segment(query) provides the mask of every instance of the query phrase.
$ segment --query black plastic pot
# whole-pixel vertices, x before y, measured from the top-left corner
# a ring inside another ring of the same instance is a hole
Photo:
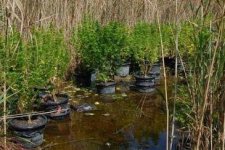
[[[41,101],[41,106],[47,109],[51,109],[51,107],[53,107],[64,104],[67,104],[69,100],[69,98],[67,94],[57,94],[55,95],[57,100],[54,101],[52,96],[46,97],[48,98],[44,100],[43,98]]]
[[[129,75],[130,69],[130,63],[125,63],[121,65],[116,71],[116,75],[123,77],[125,77]]]
[[[62,120],[69,116],[70,114],[70,108],[69,104],[65,104],[61,106],[60,107],[61,110],[62,108],[62,110],[58,112],[52,113],[46,115],[47,117],[53,120]],[[55,109],[53,110],[55,110],[59,109],[60,108],[57,108]]]
[[[77,85],[81,87],[88,87],[92,85],[96,80],[96,72],[94,71],[89,71],[82,69],[78,71],[77,72],[75,75],[75,80]]]
[[[110,81],[105,83],[104,82],[100,82],[96,83],[96,88],[98,93],[101,94],[111,94],[115,93],[115,89],[116,83],[114,81]]]
[[[151,69],[149,74],[151,74],[149,75],[155,78],[155,80],[159,80],[160,78],[160,63],[157,63],[153,64],[153,65]]]
[[[135,89],[140,92],[152,92],[154,89],[155,81],[154,77],[150,76],[134,75],[136,76],[134,76],[136,80],[135,83]]]
[[[165,66],[169,68],[172,75],[175,75],[175,69],[176,61],[174,57],[166,57],[164,58],[165,62]],[[178,59],[177,68],[177,72],[179,76],[183,76],[184,77],[185,76],[184,73],[185,75],[184,70],[182,64]],[[185,61],[183,62],[184,64],[185,66]]]
[[[35,115],[31,116],[31,123],[28,123],[28,117],[24,117],[11,119],[9,121],[9,127],[13,132],[16,136],[19,142],[21,142],[25,148],[34,148],[42,144],[43,142],[43,133],[45,126],[47,123],[47,117],[43,115]]]
[[[57,94],[55,95],[56,97],[56,101],[54,101],[52,96],[47,95],[46,99],[41,99],[41,103],[40,110],[43,110],[48,112],[51,111],[56,111],[60,109],[63,109],[60,112],[54,113],[55,112],[45,115],[49,118],[55,120],[59,120],[63,119],[68,116],[69,116],[70,112],[70,108],[68,104],[69,98],[67,94]]]

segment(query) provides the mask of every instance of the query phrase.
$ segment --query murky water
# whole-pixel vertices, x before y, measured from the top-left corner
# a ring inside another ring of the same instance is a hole
[[[49,121],[44,133],[45,142],[42,146],[43,149],[56,150],[105,150],[109,149],[118,150],[164,150],[166,143],[166,121],[165,104],[163,99],[157,91],[150,94],[146,94],[128,90],[123,86],[118,86],[116,95],[104,96],[100,96],[89,92],[79,91],[73,94],[73,98],[71,102],[79,103],[99,104],[95,106],[98,109],[88,113],[72,111],[70,117],[65,120],[59,121]]]

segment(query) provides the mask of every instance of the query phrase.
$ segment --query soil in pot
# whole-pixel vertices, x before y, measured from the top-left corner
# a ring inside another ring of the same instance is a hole
[[[116,85],[114,81],[110,81],[108,82],[100,82],[96,83],[96,85],[97,93],[102,94],[114,94],[115,92],[116,87],[115,89],[115,87]]]
[[[34,115],[30,117],[30,121],[28,117],[24,117],[11,119],[9,121],[9,127],[17,137],[17,140],[21,143],[22,143],[25,148],[34,148],[42,144],[43,142],[43,131],[47,122],[47,118],[43,115]]]

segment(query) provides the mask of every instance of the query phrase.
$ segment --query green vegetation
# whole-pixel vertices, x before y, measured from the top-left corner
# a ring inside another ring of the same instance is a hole
[[[181,127],[185,127],[191,129],[194,137],[198,137],[197,142],[203,131],[209,135],[211,131],[205,131],[203,127],[212,128],[217,132],[221,134],[224,123],[219,120],[224,117],[224,92],[225,88],[223,84],[224,80],[225,61],[224,36],[223,34],[224,26],[221,21],[220,24],[214,24],[206,18],[206,20],[189,22],[184,21],[179,24],[179,28],[175,29],[176,25],[171,23],[169,24],[165,23],[161,25],[163,45],[166,56],[175,57],[175,53],[176,41],[178,39],[179,58],[181,62],[185,61],[185,74],[184,79],[187,84],[182,86],[178,85],[177,98],[175,101],[176,111],[175,117]],[[6,84],[8,90],[6,95],[11,97],[7,98],[8,114],[16,113],[17,109],[21,111],[30,111],[32,103],[34,99],[34,93],[32,89],[35,86],[46,86],[56,78],[63,78],[64,75],[69,65],[70,55],[66,41],[63,32],[52,27],[47,28],[33,28],[29,38],[21,37],[20,33],[14,30],[6,35],[0,34],[0,86]],[[95,20],[86,17],[74,32],[70,40],[79,57],[80,65],[85,71],[90,72],[97,71],[97,80],[105,82],[112,80],[118,66],[130,60],[137,62],[141,68],[140,75],[147,76],[152,65],[161,58],[161,44],[158,25],[154,23],[150,24],[143,22],[138,22],[134,27],[129,27],[119,22],[110,22],[104,25]],[[0,104],[3,104],[3,91],[1,87],[0,92]],[[218,144],[217,139],[212,141],[212,143]],[[178,33],[178,38],[174,36]]]
[[[5,75],[6,80],[5,81],[7,86],[11,92],[7,92],[13,94],[17,93],[19,97],[19,105],[20,109],[28,109],[32,101],[33,94],[32,89],[35,86],[45,86],[50,83],[51,78],[58,77],[63,77],[68,65],[69,60],[69,56],[66,47],[63,34],[59,31],[51,27],[47,29],[34,29],[32,32],[32,37],[27,40],[23,39],[18,32],[14,31],[14,33],[8,35],[7,39],[1,38],[0,47],[0,51],[1,77]],[[17,105],[17,103],[12,105]],[[12,102],[8,102],[9,104]]]
[[[185,127],[191,131],[191,137],[196,137],[192,141],[197,143],[193,145],[193,149],[197,149],[200,147],[203,149],[208,149],[209,145],[208,140],[205,140],[213,136],[211,139],[212,146],[221,144],[218,138],[223,131],[224,123],[220,118],[224,118],[224,77],[225,63],[224,30],[224,24],[221,22],[217,24],[212,24],[213,21],[209,22],[207,17],[201,20],[194,23],[186,23],[180,28],[184,27],[180,34],[180,40],[179,42],[181,57],[182,60],[186,60],[186,79],[187,85],[179,87],[178,94],[179,98],[176,102],[177,110],[176,116],[177,120],[181,123],[181,127]],[[204,136],[208,137],[205,139],[201,138]]]
[[[142,67],[147,60],[149,63],[149,69],[152,64],[158,60],[160,54],[159,51],[160,42],[158,34],[158,30],[157,25],[153,24],[152,25],[145,23],[139,23],[133,28],[129,28],[122,24],[117,22],[111,22],[102,27],[97,21],[85,19],[84,20],[81,25],[78,29],[74,34],[73,42],[76,48],[81,59],[81,63],[88,71],[98,70],[98,79],[105,81],[110,79],[115,73],[116,67],[122,64],[127,61],[129,61],[132,56]],[[146,75],[147,71],[143,69],[142,73]]]
[[[124,25],[117,22],[112,22],[102,27],[97,21],[90,20],[85,18],[82,23],[78,28],[76,32],[74,32],[73,41],[81,60],[81,64],[87,71],[91,72],[97,70],[97,76],[98,80],[106,82],[108,80],[112,79],[116,69],[116,65],[118,65],[126,61],[130,56],[129,50],[126,46],[127,31]]]
[[[142,23],[142,22],[136,25],[131,33],[130,38],[130,47],[132,51],[135,61],[137,61],[140,66],[141,70],[141,75],[142,75],[146,76],[149,72],[149,70],[151,67],[153,63],[157,61],[160,55],[159,52],[160,42],[159,38],[159,34],[157,26],[154,24],[150,25],[146,23]]]

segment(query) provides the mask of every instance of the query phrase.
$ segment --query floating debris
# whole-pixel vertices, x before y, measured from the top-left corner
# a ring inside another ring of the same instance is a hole
[[[93,104],[97,105],[101,104],[97,101]]]
[[[84,113],[85,116],[94,116],[96,114],[92,113]]]
[[[111,143],[107,142],[104,144],[109,147],[111,146]]]
[[[78,88],[75,88],[76,91],[80,91],[82,89]]]
[[[120,87],[116,87],[116,90],[120,91],[122,89]]]
[[[85,96],[83,95],[77,95],[76,97],[80,99],[85,98]]]
[[[102,115],[107,117],[111,115],[108,113],[104,113],[106,114],[102,114]]]
[[[121,96],[123,97],[127,97],[127,94],[126,93],[122,93]]]
[[[77,105],[73,105],[72,108],[78,112],[86,112],[94,110],[96,110],[96,106],[91,104],[85,103],[83,104]]]

